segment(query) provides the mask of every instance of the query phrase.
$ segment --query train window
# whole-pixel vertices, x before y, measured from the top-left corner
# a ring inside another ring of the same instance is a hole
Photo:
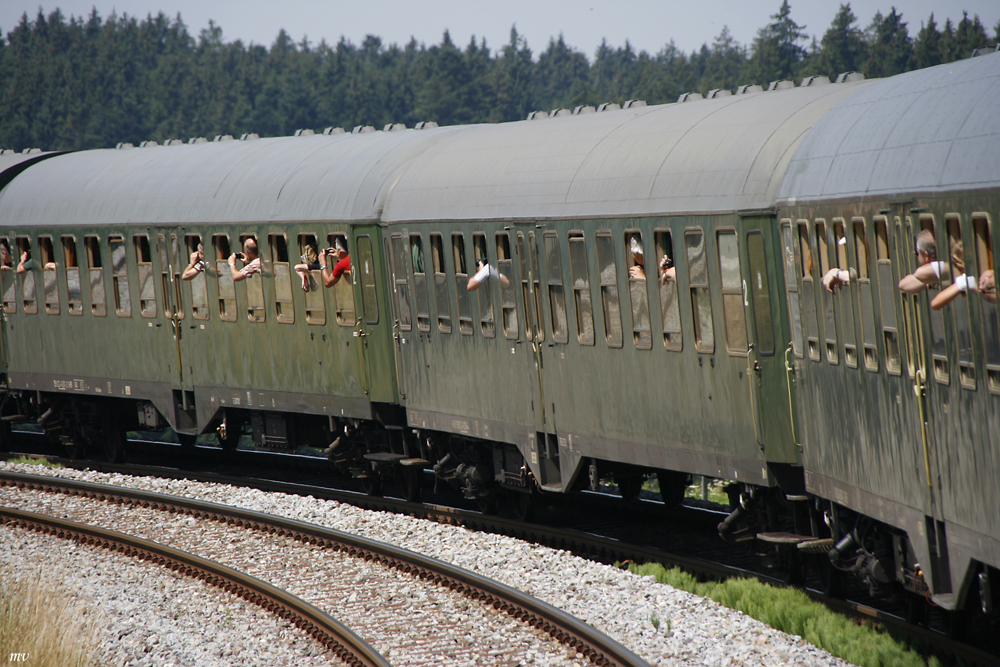
[[[322,281],[319,257],[319,245],[315,234],[307,233],[301,233],[297,238],[300,259],[305,268],[301,268],[300,275],[308,288],[304,293],[306,323],[314,325],[326,325],[324,285]]]
[[[248,276],[245,280],[241,281],[246,287],[248,321],[256,323],[265,322],[265,305],[263,289],[263,270]],[[260,254],[260,245],[253,234],[244,234],[239,237],[241,247],[245,250],[247,242],[252,241]],[[244,258],[243,265],[247,263]]]
[[[456,294],[458,309],[459,330],[462,335],[473,335],[473,330],[471,307],[471,300],[468,290],[468,283],[469,275],[463,233],[453,233],[451,238],[452,242],[452,257],[455,275]]]
[[[589,280],[589,275],[585,237],[582,232],[569,232],[569,249],[571,274],[573,282],[574,300],[578,337],[579,343],[583,345],[595,345],[595,339],[593,317],[593,310]]]
[[[738,356],[745,355],[748,350],[746,319],[744,308],[743,283],[740,264],[738,243],[735,231],[720,231],[717,236],[717,242],[722,298],[726,330],[727,350],[731,355]]]
[[[274,288],[275,296],[276,316],[278,323],[294,323],[294,305],[292,300],[291,267],[288,252],[286,234],[273,233],[268,236],[270,256],[274,274]]]
[[[838,343],[836,333],[836,325],[834,315],[834,295],[821,287],[818,291],[822,306],[822,318],[827,360],[832,364],[839,364]],[[817,256],[820,276],[825,276],[831,267],[831,248],[828,235],[828,228],[824,219],[817,219],[815,223],[815,229],[817,249]]]
[[[25,313],[33,314],[38,312],[36,280],[34,270],[30,269],[21,274],[21,282],[23,309]],[[18,237],[16,245],[18,250],[17,255],[19,259],[26,254],[28,261],[32,260],[32,255],[31,242],[29,237]],[[32,267],[36,264],[33,262],[27,265]]]
[[[907,369],[909,377],[915,377],[917,359],[914,320],[916,296],[900,291],[900,295],[902,310],[902,329]],[[900,277],[910,274],[913,270],[912,265],[915,254],[915,246],[911,220],[907,216],[904,227],[898,216],[895,221],[894,248],[896,252],[896,258],[897,270]]]
[[[695,344],[696,350],[703,353],[714,353],[714,331],[707,256],[704,232],[699,228],[685,231],[685,240],[691,301],[692,306]]]
[[[609,347],[615,347],[619,348],[623,346],[623,338],[618,290],[617,273],[613,240],[610,232],[597,232],[595,239],[600,280],[606,342]]]
[[[681,351],[683,346],[679,304],[677,297],[677,287],[675,257],[672,246],[672,236],[669,230],[654,230],[655,253],[654,257],[657,258],[657,279],[664,348],[673,351]]]
[[[81,276],[77,256],[76,239],[72,236],[63,236],[61,239],[63,247],[68,310],[71,315],[83,315]]]
[[[161,233],[158,237],[158,243],[161,273],[161,291],[164,301],[164,311],[167,318],[172,318],[176,310],[178,320],[185,318],[180,294],[179,253],[176,235],[171,235],[171,253],[169,256],[165,237]]]
[[[410,241],[411,260],[414,284],[414,290],[417,324],[418,330],[426,332],[430,330],[430,323],[427,287],[422,239],[419,234],[411,234]]]
[[[545,331],[543,313],[543,297],[541,289],[541,274],[539,263],[538,243],[534,232],[529,232],[528,237],[529,258],[530,258],[532,271],[530,275],[533,282],[536,330],[537,341],[541,342],[545,340]],[[526,274],[522,274],[522,280],[523,280]]]
[[[516,297],[516,291],[513,273],[513,261],[510,244],[509,234],[505,232],[498,232],[495,237],[497,253],[497,267],[499,275],[507,281],[501,280],[500,288],[502,317],[505,338],[515,340],[519,338],[519,328],[517,316]]]
[[[130,317],[131,313],[130,293],[128,281],[127,254],[124,238],[120,236],[109,236],[108,241],[112,264],[112,280],[116,314],[123,317]]]
[[[838,290],[837,299],[839,300],[845,360],[846,365],[852,368],[858,368],[858,361],[854,304],[852,286],[849,284]],[[850,271],[847,246],[846,227],[845,221],[841,218],[834,218],[834,233],[835,249],[838,269]]]
[[[15,259],[15,253],[8,237],[1,237],[0,242],[0,275],[0,288],[2,288],[3,298],[3,305],[5,313],[10,314],[16,312],[16,305],[17,301],[16,290],[16,273],[14,267]]]
[[[235,286],[227,259],[231,255],[228,235],[220,234],[212,237],[218,283],[220,319],[224,321],[236,321],[236,295]]]
[[[637,231],[626,231],[625,236],[626,259],[629,290],[634,344],[637,349],[651,349],[651,328],[649,312],[647,284],[645,270],[645,257],[641,234]]]
[[[801,290],[806,332],[806,339],[809,358],[814,361],[819,361],[820,357],[819,348],[819,340],[816,304],[815,260],[813,248],[809,236],[809,226],[807,221],[798,221],[799,248],[800,252]]]
[[[931,342],[931,354],[935,379],[938,383],[946,385],[950,383],[950,368],[947,356],[945,337],[944,310],[929,309],[929,319]],[[920,216],[920,226],[922,231],[927,230],[934,236],[938,261],[945,261],[948,253],[941,249],[945,247],[936,233],[934,216],[928,214]],[[935,284],[928,287],[927,300],[929,304],[940,291],[943,285]],[[941,276],[945,277],[947,273],[943,272]]]
[[[450,302],[448,291],[446,268],[443,246],[443,239],[441,233],[431,233],[430,238],[432,269],[434,277],[434,286],[438,325],[440,333],[451,333],[452,329]]]
[[[556,232],[546,232],[543,236],[543,240],[545,256],[553,341],[559,343],[566,343],[568,339],[568,322],[564,289],[561,252],[559,245],[559,240]]]
[[[1000,394],[1000,320],[998,316],[994,252],[992,248],[990,232],[990,219],[986,213],[973,214],[973,226],[976,239],[976,253],[978,273],[978,283],[982,288],[979,292],[979,299],[982,315],[983,339],[988,391]]]
[[[958,347],[959,380],[962,387],[969,389],[976,389],[976,377],[972,347],[969,300],[963,293],[962,298],[956,298],[950,302],[955,330],[955,337]],[[966,268],[960,216],[952,214],[946,217],[951,263],[951,281],[965,280]]]
[[[803,353],[803,345],[797,282],[796,259],[796,251],[794,245],[795,236],[792,232],[791,223],[789,219],[782,219],[781,224],[782,248],[786,295],[791,330],[793,351],[795,355],[801,357]]]
[[[859,307],[862,330],[862,334],[865,368],[871,371],[877,371],[879,366],[874,321],[873,298],[870,271],[870,252],[865,221],[861,218],[853,218],[854,243],[858,280]]]
[[[774,355],[775,349],[775,340],[773,330],[765,246],[762,233],[758,230],[747,233],[747,249],[750,272],[750,294],[753,305],[756,346],[758,353],[764,356]]]
[[[156,317],[155,287],[150,247],[148,236],[144,235],[134,235],[133,241],[137,265],[137,275],[139,287],[140,305],[140,312],[143,317]]]
[[[354,267],[349,271],[344,272],[341,279],[337,281],[333,288],[335,304],[334,306],[335,316],[339,325],[353,327],[357,325],[353,286],[354,278]],[[339,243],[342,248],[350,249],[345,234],[328,234],[327,240],[330,247],[334,247]]]
[[[478,294],[481,330],[484,337],[495,338],[496,330],[493,307],[492,286],[493,280],[487,280],[476,290]],[[474,267],[478,267],[480,260],[484,260],[491,265],[488,258],[485,233],[473,233]]]
[[[895,305],[895,296],[898,292],[897,283],[893,281],[892,274],[888,221],[884,216],[876,216],[874,220],[875,226],[876,254],[876,266],[881,317],[887,372],[894,375],[900,375],[901,369],[899,342]]]
[[[406,268],[407,260],[405,244],[401,235],[397,234],[390,237],[393,278],[397,302],[397,311],[399,318],[401,331],[412,331],[412,326],[409,296],[409,287]]]
[[[358,273],[361,285],[362,310],[366,324],[377,324],[379,320],[376,280],[375,276],[377,268],[374,263],[374,254],[370,236],[366,235],[357,236],[358,261],[356,270]]]
[[[206,271],[200,270],[190,280],[185,281],[189,286],[191,296],[192,314],[194,319],[208,320],[209,314]],[[187,259],[197,252],[204,252],[201,234],[188,234],[184,238]],[[174,259],[180,267],[183,263],[184,257],[178,257]]]
[[[52,238],[47,237],[39,237],[38,243],[43,271],[43,284],[46,314],[58,315],[60,311],[60,303],[57,276],[57,266]]]

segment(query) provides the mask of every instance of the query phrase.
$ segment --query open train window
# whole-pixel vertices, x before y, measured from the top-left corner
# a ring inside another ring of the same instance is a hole
[[[235,284],[228,263],[228,259],[231,254],[229,236],[224,234],[213,235],[212,239],[218,284],[219,304],[220,319],[224,321],[236,321],[236,297]]]
[[[56,257],[52,238],[47,236],[41,236],[38,241],[43,277],[43,284],[46,314],[58,315],[60,311],[60,298],[58,286]]]
[[[593,316],[593,308],[591,294],[585,235],[581,232],[570,232],[568,240],[569,246],[570,264],[573,288],[578,340],[581,345],[595,345],[595,338]]]
[[[668,350],[675,351],[682,351],[683,343],[679,304],[677,296],[676,259],[673,249],[671,232],[667,230],[655,230],[654,235],[658,290],[664,347]]]
[[[430,331],[429,301],[422,238],[420,234],[410,234],[410,249],[414,286],[414,291],[417,325],[418,330],[425,332]]]
[[[61,238],[65,270],[65,278],[67,293],[67,302],[68,310],[71,315],[83,315],[81,278],[77,255],[76,238],[68,235]]]
[[[969,300],[966,296],[968,290],[959,297],[952,300],[948,306],[952,311],[952,319],[955,329],[955,338],[958,348],[959,381],[962,387],[968,389],[976,389],[976,376],[973,356]],[[956,214],[947,214],[946,219],[951,267],[950,283],[960,279],[965,281],[966,269],[966,256],[964,249],[960,217]],[[944,283],[944,275],[941,282]]]
[[[798,273],[796,269],[797,253],[795,247],[795,236],[792,231],[790,219],[781,219],[781,233],[786,295],[791,333],[793,351],[796,356],[803,357],[803,344],[800,315],[799,296],[797,282]]]
[[[484,337],[494,338],[496,334],[496,329],[493,304],[492,285],[503,281],[494,281],[492,277],[481,284],[477,290],[478,295],[481,331]],[[473,271],[480,265],[480,260],[485,260],[488,266],[494,266],[489,260],[487,250],[486,237],[484,233],[478,232],[473,234],[473,246],[474,258]]]
[[[127,251],[124,238],[120,236],[109,236],[108,240],[112,266],[112,280],[116,314],[121,317],[131,317],[131,308],[127,261]]]
[[[519,327],[517,314],[516,293],[513,271],[513,259],[511,251],[509,234],[505,232],[498,232],[495,236],[497,255],[497,269],[500,276],[506,278],[506,284],[502,279],[500,287],[502,320],[505,338],[515,340],[519,338]]]
[[[750,294],[753,305],[754,316],[755,338],[757,342],[757,352],[764,356],[769,356],[775,354],[775,339],[773,329],[766,251],[762,232],[754,230],[747,234],[747,251],[750,274]]]
[[[724,230],[717,233],[717,243],[722,299],[726,330],[727,352],[733,356],[745,356],[748,350],[746,319],[743,303],[743,285],[737,236],[735,231]]]
[[[22,298],[24,313],[34,314],[38,312],[36,279],[33,267],[37,266],[37,262],[33,261],[31,242],[29,237],[18,237],[17,240],[19,263],[21,257],[26,255],[29,261],[24,264],[30,269],[21,274]]]
[[[566,343],[568,339],[568,323],[564,290],[561,249],[559,245],[559,240],[556,232],[545,232],[543,236],[543,242],[546,261],[546,271],[553,341],[557,343]]]
[[[455,283],[458,312],[459,330],[462,335],[473,335],[473,330],[471,307],[471,300],[468,290],[469,270],[465,248],[464,237],[463,233],[453,233],[451,237],[452,245],[452,258],[455,276]]]
[[[302,271],[302,276],[308,289],[304,293],[306,320],[308,324],[317,325],[326,325],[324,285],[322,279],[320,266],[319,255],[319,245],[315,234],[307,233],[302,233],[297,236],[299,260],[306,267]]]
[[[84,239],[84,248],[87,259],[88,277],[90,289],[90,299],[92,314],[96,316],[106,316],[107,312],[106,297],[100,242],[99,237],[94,235],[86,235]]]
[[[651,349],[651,326],[650,322],[645,262],[645,252],[641,232],[632,230],[625,232],[626,261],[630,300],[634,344],[637,349]]]
[[[137,264],[137,277],[139,286],[140,308],[141,315],[148,318],[155,317],[157,312],[155,296],[155,284],[154,280],[150,246],[148,236],[144,235],[133,235],[134,250]]]
[[[973,213],[973,226],[976,242],[976,264],[978,271],[978,285],[982,287],[978,294],[982,316],[983,342],[988,390],[992,393],[1000,393],[1000,322],[997,304],[997,293],[995,273],[995,259],[991,241],[990,226],[990,216],[985,213]]]
[[[434,277],[434,286],[438,325],[440,333],[451,333],[452,329],[450,302],[448,291],[447,277],[442,235],[438,233],[431,233],[430,238],[432,269]]]
[[[276,317],[279,323],[294,323],[294,305],[292,299],[291,271],[292,265],[289,260],[289,256],[286,236],[282,233],[273,233],[268,235],[271,262],[274,275],[274,282]]]
[[[858,368],[857,340],[853,292],[853,285],[849,284],[838,290],[837,299],[839,299],[845,362],[848,367]],[[848,240],[846,234],[846,224],[843,218],[833,218],[833,224],[835,248],[837,260],[837,268],[851,272],[848,256]],[[858,271],[854,271],[852,275],[856,276]]]
[[[892,272],[888,218],[877,215],[874,219],[875,228],[876,266],[883,339],[886,361],[886,369],[888,373],[895,375],[901,374],[901,366],[899,342],[896,314],[896,294],[900,292],[897,287],[898,281],[893,281]]]
[[[879,365],[874,320],[873,296],[872,291],[870,269],[870,248],[866,231],[866,224],[864,218],[853,218],[852,222],[854,233],[854,243],[859,301],[859,308],[861,323],[865,368],[870,371],[878,371]]]
[[[699,352],[710,354],[714,352],[714,326],[713,321],[706,245],[705,236],[701,228],[687,229],[684,235],[687,259],[691,302],[692,306],[695,348]]]
[[[266,320],[263,287],[263,266],[261,271],[256,272],[240,282],[246,286],[248,322],[261,323]],[[241,247],[244,253],[244,260],[236,260],[245,266],[248,262],[245,253],[246,243],[251,240],[258,251],[259,258],[263,261],[259,242],[254,234],[242,234],[239,238]]]
[[[8,237],[0,237],[0,289],[2,289],[4,310],[6,314],[11,314],[16,312],[17,297],[16,292],[15,251]]]
[[[900,290],[902,320],[901,324],[903,344],[908,375],[912,378],[916,377],[917,347],[914,316],[917,300],[915,295],[908,294]],[[899,217],[895,217],[895,230],[893,247],[896,253],[896,265],[899,278],[911,273],[914,269],[915,245],[911,218],[905,217],[905,227]]]
[[[339,325],[353,327],[357,325],[355,303],[353,287],[354,279],[354,266],[352,262],[351,271],[345,271],[333,287],[334,301],[335,299],[334,310],[336,319]],[[350,257],[350,247],[346,235],[338,233],[332,233],[327,235],[328,247],[332,248],[339,245],[348,251]],[[333,259],[331,254],[328,259]],[[335,267],[329,270],[334,271]]]
[[[209,319],[209,306],[207,288],[207,273],[204,269],[196,273],[190,280],[186,281],[190,288],[192,313],[194,319],[205,320]],[[201,234],[189,234],[184,237],[184,242],[186,253],[185,257],[180,257],[175,260],[179,266],[185,264],[184,259],[190,258],[193,254],[200,251],[204,254],[204,249]]]
[[[839,364],[839,353],[834,314],[834,301],[835,295],[821,288],[818,291],[822,306],[822,319],[827,361],[831,364]],[[831,259],[831,247],[828,235],[829,229],[824,219],[816,219],[815,224],[817,255],[820,276],[825,276],[832,266]]]
[[[934,378],[940,384],[946,385],[950,383],[950,367],[947,355],[945,336],[945,327],[943,310],[930,309],[928,305],[931,342],[931,353]],[[920,223],[921,231],[929,231],[935,240],[937,261],[947,262],[948,254],[944,241],[944,237],[939,238],[936,232],[936,221],[933,215],[929,214],[920,215]],[[935,298],[944,286],[943,284],[929,285],[927,298],[928,304]],[[942,279],[947,279],[947,273],[942,271]]]
[[[802,302],[808,354],[811,360],[816,361],[820,360],[818,325],[816,306],[816,269],[814,251],[810,239],[808,221],[800,220],[797,225],[799,241]]]
[[[610,231],[600,231],[595,234],[595,239],[600,282],[606,343],[610,347],[621,348],[623,344],[623,337],[618,290],[617,273],[613,241]]]
[[[409,295],[409,284],[407,280],[407,257],[405,243],[401,235],[395,234],[390,238],[391,250],[391,258],[394,286],[397,302],[397,310],[401,330],[406,331],[412,330],[412,325]]]

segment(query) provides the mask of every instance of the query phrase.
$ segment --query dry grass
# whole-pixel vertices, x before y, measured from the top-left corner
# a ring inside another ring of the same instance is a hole
[[[35,667],[87,667],[98,664],[96,658],[97,636],[93,621],[93,614],[74,603],[66,592],[47,583],[40,572],[18,576],[8,568],[0,567],[0,662],[11,664],[26,664]],[[18,661],[12,654],[29,654]]]

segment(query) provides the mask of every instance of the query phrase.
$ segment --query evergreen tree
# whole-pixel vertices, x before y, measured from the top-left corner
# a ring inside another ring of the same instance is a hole
[[[713,42],[707,60],[706,66],[698,87],[703,92],[718,88],[731,89],[741,84],[748,65],[745,49],[734,39],[727,26],[725,26]]]
[[[913,64],[916,69],[933,66],[944,62],[944,53],[942,49],[942,37],[938,29],[932,12],[926,24],[922,24],[913,48]]]
[[[539,107],[545,109],[562,108],[571,108],[573,101],[577,99],[587,84],[590,67],[585,55],[567,46],[561,33],[558,40],[550,40],[548,48],[540,54],[536,68],[536,97]]]
[[[788,0],[784,0],[777,14],[771,16],[772,23],[759,30],[753,45],[750,67],[751,76],[761,83],[766,83],[772,80],[792,78],[798,72],[800,64],[806,54],[805,50],[799,43],[806,39],[805,26],[798,25],[790,18],[790,7]]]
[[[910,69],[913,49],[911,40],[908,34],[907,25],[893,6],[889,14],[883,17],[881,13],[877,12],[869,29],[869,57],[865,72],[870,77],[886,77],[901,73]]]
[[[516,26],[512,26],[508,44],[503,47],[494,71],[494,89],[496,104],[489,119],[493,122],[523,120],[536,104],[534,94],[534,65],[532,61],[532,53],[526,42],[516,30]]]
[[[963,11],[963,17],[956,27],[955,37],[957,50],[957,59],[967,58],[977,49],[986,46],[989,41],[985,29],[977,14],[972,20],[969,20],[967,12]]]
[[[855,25],[857,20],[851,9],[850,3],[841,5],[831,25],[824,34],[820,43],[821,50],[818,60],[818,72],[829,76],[832,80],[841,73],[861,70],[866,60],[866,47],[862,31]]]

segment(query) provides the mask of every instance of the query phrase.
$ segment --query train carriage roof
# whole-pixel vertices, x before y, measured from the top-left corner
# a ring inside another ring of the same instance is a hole
[[[899,196],[906,193],[955,191],[994,187],[1000,184],[1000,54],[990,54],[908,73],[878,81],[839,102],[812,127],[798,147],[779,192],[779,202],[863,197],[871,195]]]

